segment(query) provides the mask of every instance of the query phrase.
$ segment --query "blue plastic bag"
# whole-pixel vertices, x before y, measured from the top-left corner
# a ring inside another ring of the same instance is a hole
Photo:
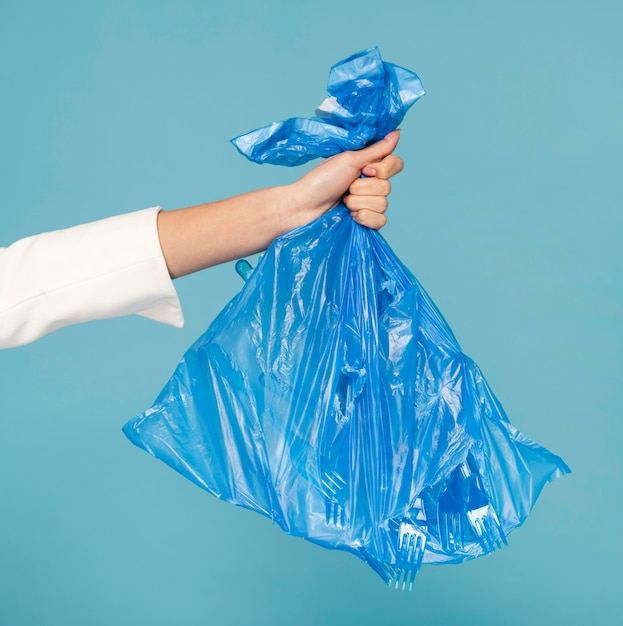
[[[243,155],[255,162],[292,166],[302,164],[314,158],[330,156],[348,150],[355,150],[382,139],[400,124],[409,108],[425,93],[419,78],[415,73],[396,65],[382,61],[377,47],[356,54],[331,67],[327,89],[329,95],[316,110],[316,116],[312,118],[291,118],[282,122],[277,122],[237,137],[231,141]]]
[[[350,551],[370,565],[388,583],[410,588],[421,563],[457,562],[494,551],[505,543],[507,534],[525,520],[545,484],[569,471],[563,461],[513,428],[475,363],[464,355],[446,322],[413,275],[402,264],[379,233],[355,224],[342,204],[314,222],[280,237],[271,245],[243,288],[185,355],[153,406],[124,426],[124,432],[135,443],[217,497],[268,516],[286,532],[330,548]],[[290,144],[267,145],[272,159],[291,158]],[[346,64],[369,67],[358,58],[371,54],[381,62],[376,49],[347,59]]]

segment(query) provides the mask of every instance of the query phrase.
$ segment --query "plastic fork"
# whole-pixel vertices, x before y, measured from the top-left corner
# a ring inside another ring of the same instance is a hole
[[[340,526],[345,526],[345,521],[344,510],[338,499],[338,497],[346,485],[346,481],[338,474],[333,470],[329,468],[325,468],[321,477],[322,489],[325,496],[326,514],[326,523],[331,525]]]
[[[486,553],[490,553],[506,544],[506,538],[496,513],[489,500],[481,483],[479,475],[472,470],[469,460],[459,466],[453,473],[444,491],[440,494],[437,506],[439,534],[443,550],[450,553],[464,550],[466,542],[479,542]]]
[[[345,526],[345,514],[343,506],[346,494],[347,481],[336,471],[332,467],[327,457],[321,454],[304,439],[294,436],[292,440],[292,444],[290,448],[290,461],[298,473],[312,484],[320,493],[324,500],[325,512],[326,525]]]
[[[480,544],[487,553],[491,553],[507,544],[506,538],[496,513],[491,505],[488,504],[479,508],[467,511],[467,517],[473,530],[477,537]]]
[[[447,489],[440,494],[437,506],[437,512],[440,538],[443,551],[447,553],[455,553],[464,549],[464,542],[463,538],[464,532],[464,522],[465,516],[463,503],[457,500],[456,494],[453,490]]]
[[[460,473],[468,485],[468,492],[466,512],[467,519],[478,541],[487,554],[508,544],[497,515],[486,494],[478,474],[473,472],[468,460],[459,467]]]
[[[347,484],[343,476],[348,469],[345,461],[348,457],[344,453],[344,448],[348,440],[343,431],[336,439],[335,431],[330,431],[332,444],[320,458],[320,474],[321,488],[325,497],[326,513],[326,524],[344,527],[345,523],[345,516],[342,503],[344,499],[344,490]],[[330,424],[335,425],[348,424],[353,414],[355,394],[352,381],[348,375],[342,372],[339,378],[334,398],[333,413]]]
[[[420,570],[424,554],[426,543],[426,534],[417,528],[409,518],[404,518],[400,523],[398,538],[398,542],[399,548],[394,580],[392,582],[396,589],[407,589],[412,590],[415,577]]]
[[[389,529],[396,533],[397,547],[396,565],[385,567],[388,574],[388,584],[398,589],[407,589],[412,590],[415,578],[421,567],[426,547],[427,536],[422,527],[410,517],[404,517],[399,520],[393,519],[389,521]],[[423,511],[416,508],[409,512],[417,513],[416,519],[426,523]],[[416,505],[421,501],[417,500]]]

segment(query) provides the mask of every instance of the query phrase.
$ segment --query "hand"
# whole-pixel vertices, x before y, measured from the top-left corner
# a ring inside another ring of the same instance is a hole
[[[403,160],[397,155],[389,154],[380,161],[366,165],[361,171],[367,178],[357,178],[350,186],[347,194],[343,199],[344,204],[348,208],[353,219],[362,225],[377,230],[383,227],[386,223],[387,219],[384,214],[388,206],[387,196],[391,193],[391,185],[388,179],[402,171],[404,166]]]
[[[208,267],[265,250],[275,238],[295,228],[311,222],[343,200],[357,223],[376,229],[381,228],[386,223],[387,196],[390,191],[389,178],[403,169],[402,159],[392,154],[400,135],[394,130],[384,139],[361,150],[344,152],[329,158],[308,172],[294,184],[258,190],[223,200],[170,211],[162,211],[158,216],[158,232],[161,246],[170,275],[174,278]],[[370,178],[360,179],[362,173]]]
[[[399,141],[399,131],[393,131],[384,139],[361,150],[344,152],[329,158],[306,174],[292,186],[293,196],[288,205],[290,212],[293,206],[295,215],[290,215],[295,221],[292,226],[298,226],[313,220],[342,201],[350,211],[351,215],[358,223],[377,230],[386,224],[385,212],[388,206],[387,197],[392,189],[388,179],[403,170],[403,160],[392,153]],[[362,173],[369,178],[360,178]]]

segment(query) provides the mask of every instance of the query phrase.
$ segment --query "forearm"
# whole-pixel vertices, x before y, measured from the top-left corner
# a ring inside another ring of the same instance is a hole
[[[398,132],[393,132],[385,139],[359,151],[342,153],[329,158],[308,172],[293,184],[259,190],[215,202],[159,213],[158,230],[161,246],[171,277],[176,278],[211,266],[265,250],[275,238],[297,227],[312,221],[338,203],[350,189],[350,195],[344,200],[355,220],[366,227],[379,228],[385,223],[384,213],[390,188],[387,179],[402,169],[402,159],[391,154],[398,140]],[[365,181],[359,178],[362,172],[370,178]]]
[[[298,215],[288,201],[291,191],[290,185],[254,191],[223,200],[160,213],[158,217],[158,230],[162,249],[171,277],[176,278],[205,268],[236,259],[265,250],[276,237],[305,222]]]

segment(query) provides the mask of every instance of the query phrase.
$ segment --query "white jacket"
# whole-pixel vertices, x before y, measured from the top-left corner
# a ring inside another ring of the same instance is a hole
[[[31,342],[45,334],[67,325],[93,320],[121,316],[134,313],[178,327],[183,326],[183,317],[177,293],[171,281],[159,243],[156,220],[160,207],[149,209],[26,238],[0,250],[0,348],[12,347]]]

